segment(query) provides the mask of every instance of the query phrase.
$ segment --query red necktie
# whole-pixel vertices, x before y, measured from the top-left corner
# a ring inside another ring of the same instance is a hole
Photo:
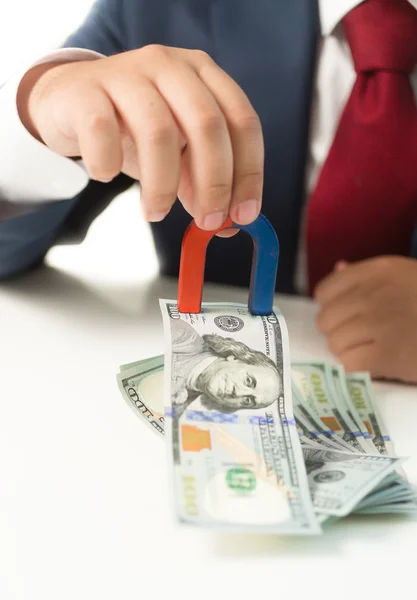
[[[337,260],[356,261],[383,254],[408,255],[413,231],[417,221],[417,109],[409,77],[417,62],[417,12],[407,0],[368,0],[351,11],[343,20],[343,27],[351,50],[357,77],[352,91],[343,113],[331,148],[308,206],[306,227],[309,283],[310,294],[321,279],[332,270]]]

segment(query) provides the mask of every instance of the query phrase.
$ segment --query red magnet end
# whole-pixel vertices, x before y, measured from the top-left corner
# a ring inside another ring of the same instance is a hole
[[[229,216],[218,230],[209,231],[203,230],[197,227],[193,220],[189,225],[184,234],[182,242],[181,258],[179,275],[178,298],[178,308],[180,312],[189,313],[199,313],[201,308],[204,279],[205,264],[207,247],[211,239],[219,232],[225,229],[236,227]]]

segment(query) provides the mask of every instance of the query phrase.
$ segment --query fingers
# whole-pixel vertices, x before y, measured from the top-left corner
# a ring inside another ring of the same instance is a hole
[[[358,268],[344,266],[340,272],[329,276],[320,286],[316,296],[321,302],[321,309],[317,317],[317,327],[326,335],[329,348],[347,370],[369,370],[373,373],[379,366],[376,356],[381,341],[375,339],[378,328],[375,315],[369,314],[369,308],[367,304],[367,297],[363,290],[359,291]],[[354,277],[347,273],[347,269],[352,269]],[[372,363],[372,369],[368,368]]]
[[[154,78],[159,91],[166,100],[187,140],[187,150],[193,198],[193,215],[198,226],[204,229],[213,230],[221,226],[228,215],[233,183],[233,157],[232,146],[226,120],[213,95],[191,67],[187,63],[178,61],[175,67],[157,70]]]
[[[226,119],[231,141],[233,154],[233,186],[229,212],[232,219],[239,224],[249,224],[257,218],[261,209],[263,185],[264,159],[264,147],[261,123],[255,111],[247,97],[237,83],[210,59],[203,55],[197,63],[197,72],[213,95]]]
[[[377,338],[375,327],[365,315],[357,315],[346,320],[342,319],[339,325],[334,327],[327,335],[327,340],[328,346],[331,351],[343,365],[347,372],[366,370],[370,372],[372,376],[379,377],[385,370],[383,362],[384,358],[381,351],[381,340]]]
[[[97,87],[93,89],[84,102],[82,111],[77,111],[74,121],[81,155],[91,178],[98,181],[106,182],[110,181],[119,174],[122,166],[123,159],[119,126],[114,107],[104,91]]]
[[[145,218],[150,221],[160,221],[166,216],[176,199],[179,183],[181,159],[180,142],[180,134],[176,123],[168,106],[155,87],[152,82],[142,76],[133,81],[122,79],[109,83],[109,91],[114,99],[115,106],[127,128],[135,144],[141,185],[141,200],[142,208]]]
[[[96,64],[92,78],[88,79],[88,72],[84,73],[87,83],[102,84],[101,107],[96,98],[93,110],[85,110],[77,130],[83,155],[92,177],[107,181],[116,175],[121,169],[140,178],[144,213],[148,220],[160,220],[168,213],[178,194],[186,209],[192,214],[199,227],[209,230],[219,229],[229,214],[237,224],[249,224],[258,217],[261,207],[264,161],[263,137],[260,121],[247,97],[237,84],[203,52],[155,46],[149,46],[118,57],[111,57]]]
[[[369,372],[374,377],[379,377],[383,376],[385,369],[383,364],[377,354],[375,343],[370,342],[358,347],[349,349],[342,353],[339,358],[345,368],[346,372],[365,371]]]
[[[376,274],[380,274],[385,262],[381,257],[377,259],[369,259],[354,263],[346,263],[342,261],[336,265],[336,270],[323,279],[316,287],[314,292],[314,296],[318,303],[322,305],[332,301],[339,297],[351,292],[360,287],[364,290],[368,287],[371,281],[375,282]],[[379,268],[375,269],[375,262]]]
[[[330,350],[337,356],[341,356],[346,352],[367,344],[375,342],[375,331],[366,318],[359,316],[360,317],[355,317],[344,323],[330,334],[327,339]]]
[[[330,335],[334,331],[346,322],[363,314],[365,309],[363,296],[359,295],[354,292],[348,292],[345,296],[331,300],[322,306],[316,320],[317,328],[326,335]]]
[[[320,282],[316,287],[314,291],[314,296],[318,303],[324,305],[349,292],[353,292],[357,286],[360,275],[361,267],[362,263],[346,266],[331,273]]]

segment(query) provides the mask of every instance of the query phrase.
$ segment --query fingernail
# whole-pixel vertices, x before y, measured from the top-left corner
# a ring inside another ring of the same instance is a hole
[[[210,213],[203,218],[202,224],[204,229],[209,230],[214,230],[219,228],[224,222],[226,218],[226,214],[220,211],[218,212]]]
[[[259,210],[259,202],[256,200],[249,200],[241,203],[237,208],[237,222],[241,224],[248,224],[252,222],[257,218]]]
[[[145,215],[145,219],[150,222],[159,222],[163,220],[167,215],[169,213],[169,209],[168,211],[155,212],[147,213]]]

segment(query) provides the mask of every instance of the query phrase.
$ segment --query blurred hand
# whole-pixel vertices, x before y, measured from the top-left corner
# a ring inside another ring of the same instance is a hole
[[[343,364],[347,371],[369,370],[374,378],[396,379],[417,383],[417,260],[393,256],[370,259],[353,264],[339,263],[334,271],[316,287],[315,296],[320,306],[317,322],[318,327],[327,338],[329,347]]]
[[[153,45],[144,48],[97,60],[56,65],[41,65],[32,69],[23,79],[18,94],[18,108],[21,119],[30,133],[62,156],[81,156],[92,178],[106,183],[122,172],[140,181],[143,213],[149,221],[160,221],[166,216],[178,195],[186,210],[193,216],[200,227],[209,230],[219,228],[229,214],[236,223],[248,224],[258,216],[261,206],[264,160],[263,137],[259,118],[241,88],[204,52]]]

